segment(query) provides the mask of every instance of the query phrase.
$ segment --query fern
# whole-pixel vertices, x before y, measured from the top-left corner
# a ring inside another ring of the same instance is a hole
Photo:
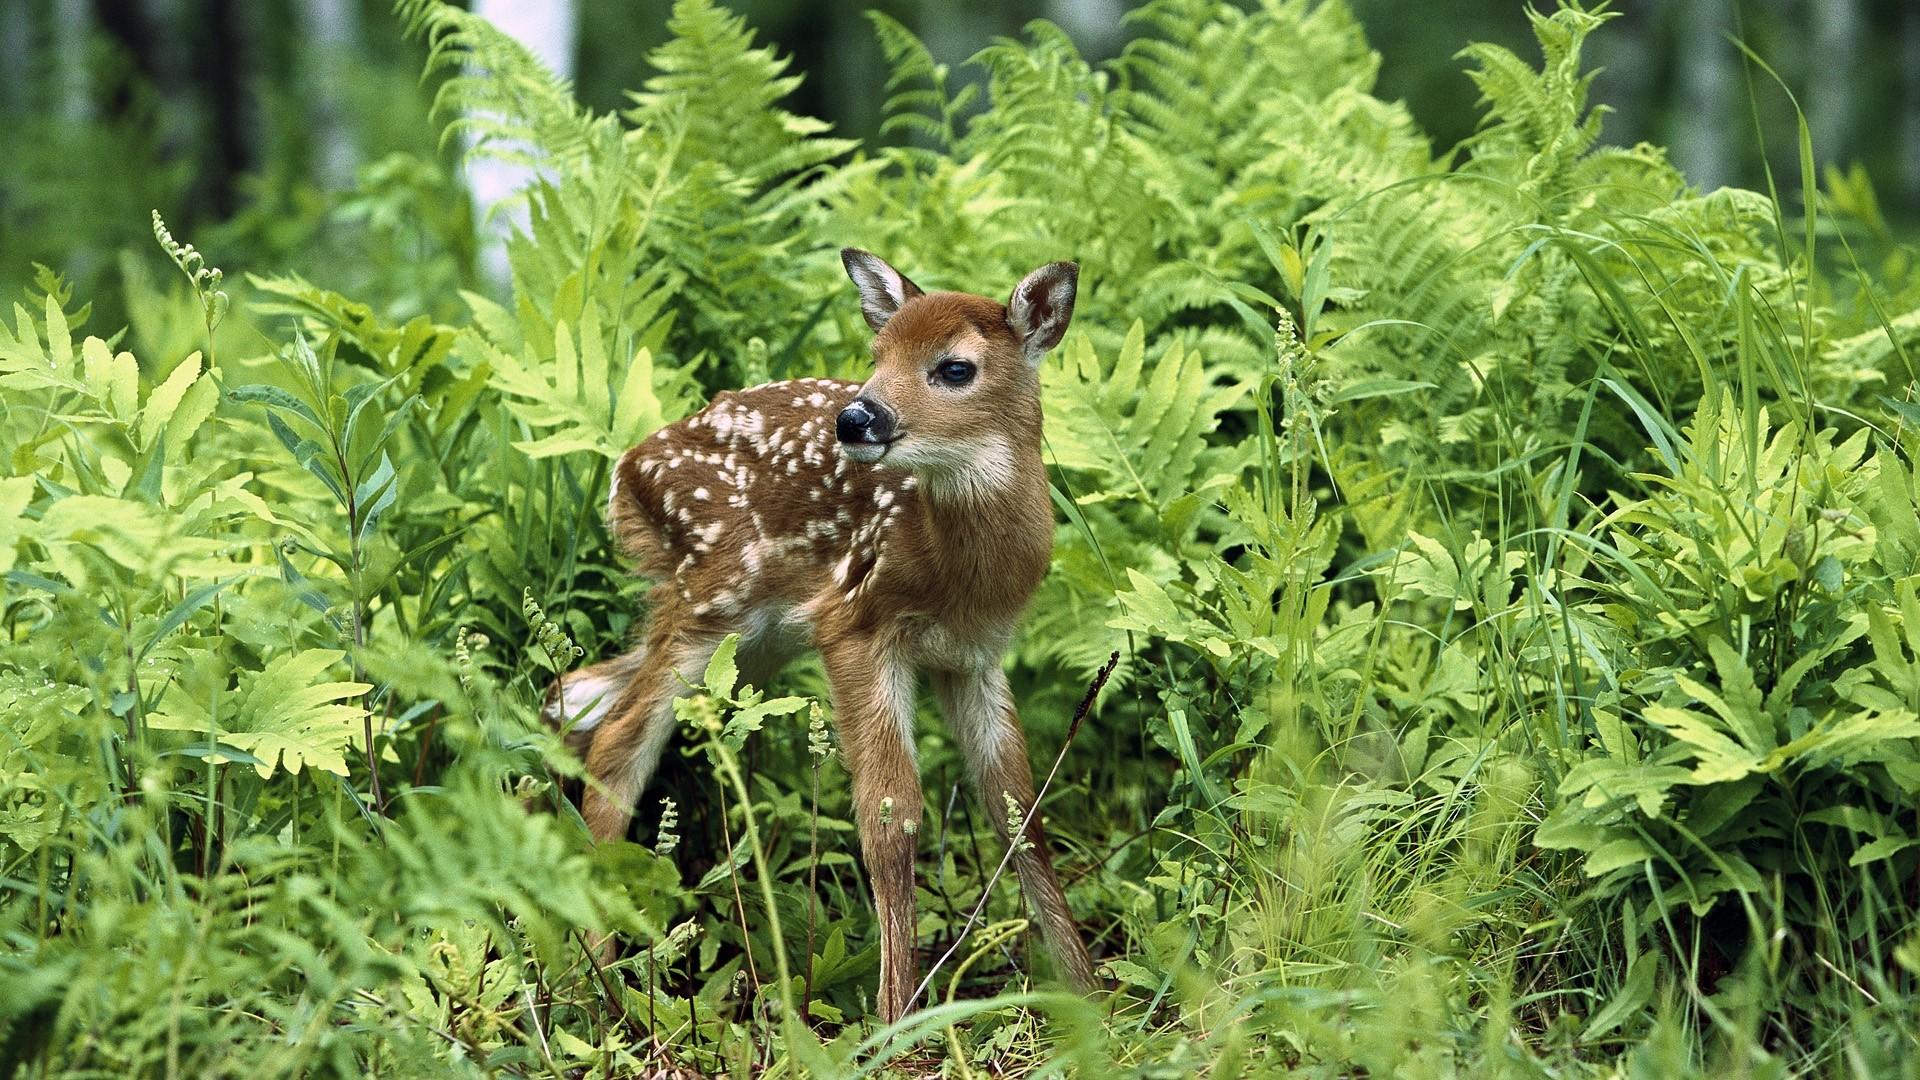
[[[476,337],[475,351],[491,368],[490,380],[507,398],[507,408],[530,428],[545,433],[539,440],[516,442],[515,447],[534,458],[589,451],[613,460],[671,417],[686,410],[686,382],[670,371],[656,371],[652,351],[660,347],[671,320],[661,315],[637,338],[631,358],[623,364],[611,364],[605,350],[597,305],[587,304],[577,334],[564,321],[555,326],[551,362],[531,367],[483,336]],[[496,310],[490,322],[501,322],[505,314]],[[488,302],[474,296],[470,301],[478,307]]]
[[[794,727],[804,694],[739,688],[728,649],[683,711],[752,765],[752,788],[716,803],[701,760],[663,767],[658,844],[590,843],[565,796],[584,766],[537,718],[553,664],[627,646],[648,587],[618,564],[601,520],[608,460],[717,389],[781,375],[862,374],[869,337],[832,252],[849,243],[884,251],[929,288],[1002,289],[1045,259],[1082,262],[1074,328],[1040,373],[1057,535],[1007,674],[1036,753],[1067,747],[1045,810],[1071,895],[1140,1020],[1106,1042],[1055,1038],[1084,1011],[1056,996],[980,998],[1023,965],[1014,895],[989,884],[1000,850],[960,802],[928,834],[922,942],[949,936],[975,901],[1008,918],[954,979],[944,1047],[953,1071],[1101,1073],[1156,1059],[1190,1073],[1487,1071],[1486,1046],[1523,1072],[1683,1072],[1755,1063],[1895,1073],[1916,963],[1909,886],[1920,864],[1916,556],[1908,284],[1845,293],[1778,243],[1778,206],[1748,191],[1693,192],[1658,147],[1606,148],[1583,57],[1609,16],[1574,4],[1531,16],[1539,59],[1481,45],[1462,54],[1486,111],[1474,137],[1438,152],[1402,106],[1375,96],[1380,62],[1340,0],[1156,0],[1117,61],[1093,63],[1042,22],[950,69],[896,21],[872,18],[888,66],[886,131],[914,145],[856,148],[786,106],[799,74],[735,15],[707,0],[677,2],[647,81],[617,113],[593,112],[524,49],[457,6],[400,0],[401,21],[424,46],[442,136],[532,166],[507,296],[456,290],[467,211],[434,164],[386,158],[341,202],[287,221],[266,201],[228,234],[352,235],[374,268],[350,288],[274,266],[219,280],[169,235],[186,282],[158,290],[127,260],[132,333],[117,333],[47,270],[0,324],[0,952],[0,1063],[52,1075],[876,1074],[918,1036],[860,1041],[873,931],[840,763]],[[930,784],[965,771],[951,732],[925,725],[915,747]],[[811,966],[807,1015],[779,1010],[778,951]],[[1871,189],[1835,179],[1831,201],[1873,224]],[[1204,981],[1207,1036],[1166,995]],[[217,368],[204,331],[236,281]],[[608,929],[635,946],[612,966],[589,962]],[[1086,683],[1119,650],[1119,668],[1077,720]],[[811,693],[822,677],[804,664],[780,677]]]
[[[1214,383],[1200,357],[1175,343],[1148,369],[1143,325],[1136,320],[1115,359],[1103,364],[1082,337],[1072,344],[1047,380],[1048,446],[1059,467],[1094,474],[1097,486],[1079,496],[1081,504],[1117,498],[1132,499],[1157,512],[1214,477],[1236,473],[1232,452],[1210,451],[1207,436],[1215,430],[1221,417],[1247,394],[1245,385]],[[1216,471],[1201,476],[1204,465]]]
[[[202,679],[171,683],[157,709],[147,717],[149,728],[197,733],[246,753],[262,778],[271,778],[277,766],[297,774],[305,765],[341,776],[348,775],[346,754],[357,738],[364,709],[342,700],[366,694],[372,685],[359,682],[315,682],[345,657],[338,650],[310,650],[276,657],[259,670],[241,673],[232,712],[222,718],[209,713],[206,703],[225,695],[226,686],[207,687]],[[220,761],[223,753],[215,748],[208,759]]]

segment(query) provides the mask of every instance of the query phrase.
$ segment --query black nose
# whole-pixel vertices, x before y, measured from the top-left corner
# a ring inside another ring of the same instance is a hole
[[[838,414],[836,429],[839,442],[852,444],[865,443],[873,444],[889,442],[893,436],[894,424],[892,414],[882,406],[862,398],[857,398]]]

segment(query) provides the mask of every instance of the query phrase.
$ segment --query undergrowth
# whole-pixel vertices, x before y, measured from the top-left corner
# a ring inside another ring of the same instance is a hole
[[[46,268],[0,326],[0,708],[0,1076],[633,1075],[668,1066],[706,1074],[1641,1076],[1914,1075],[1920,1024],[1920,489],[1915,478],[1920,283],[1878,222],[1864,177],[1803,168],[1776,193],[1692,190],[1657,146],[1605,147],[1580,49],[1609,16],[1571,3],[1531,17],[1540,63],[1485,45],[1462,54],[1485,115],[1464,145],[1440,149],[1373,86],[1379,60],[1341,2],[1153,0],[1118,59],[1092,66],[1048,23],[980,51],[967,83],[881,14],[894,145],[859,147],[779,107],[798,75],[711,0],[679,0],[651,78],[620,114],[596,114],[486,22],[436,0],[400,0],[450,138],[537,164],[505,297],[450,288],[475,242],[435,160],[387,160],[335,214],[389,244],[352,298],[281,267],[214,267],[155,220],[172,287],[130,253],[115,327]],[[984,814],[961,794],[951,739],[929,720],[919,736],[928,803],[918,938],[938,967],[926,1010],[883,1030],[869,1016],[878,948],[816,666],[749,689],[722,653],[628,842],[592,847],[570,800],[582,766],[535,717],[553,674],[620,647],[642,609],[599,519],[612,459],[723,387],[813,373],[861,378],[866,332],[833,253],[849,244],[880,252],[930,287],[993,289],[1056,257],[1082,265],[1074,330],[1043,374],[1057,544],[1010,669],[1037,753],[1052,757],[1094,675],[1120,655],[1043,806],[1073,902],[1112,988],[1089,1001],[1053,989]],[[591,945],[610,931],[626,944],[603,966]]]

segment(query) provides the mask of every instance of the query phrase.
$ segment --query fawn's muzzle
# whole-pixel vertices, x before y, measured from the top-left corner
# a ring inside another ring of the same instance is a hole
[[[891,411],[878,403],[862,398],[857,398],[838,414],[836,429],[839,442],[849,445],[881,445],[891,442],[895,436],[895,419]]]

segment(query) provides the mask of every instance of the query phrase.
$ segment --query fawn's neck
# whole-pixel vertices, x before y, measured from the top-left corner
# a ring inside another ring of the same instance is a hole
[[[919,487],[932,549],[942,577],[955,585],[958,600],[994,608],[1023,606],[1049,565],[1053,538],[1053,516],[1036,423],[1030,440],[997,435],[987,438],[973,468],[951,474],[922,477]]]

